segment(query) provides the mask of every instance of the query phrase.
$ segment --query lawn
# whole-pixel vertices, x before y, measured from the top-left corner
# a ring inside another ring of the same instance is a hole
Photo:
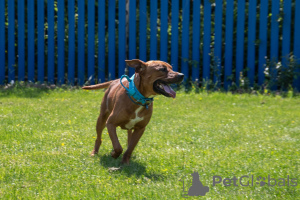
[[[175,100],[161,96],[155,98],[153,116],[134,152],[129,166],[120,166],[121,157],[115,160],[110,155],[112,147],[106,128],[103,135],[103,143],[97,156],[89,157],[96,136],[95,127],[101,101],[104,91],[84,91],[77,89],[59,89],[49,90],[33,88],[19,88],[10,90],[0,90],[0,199],[179,199],[186,194],[191,183],[191,173],[198,172],[203,185],[209,187],[209,192],[203,197],[188,197],[192,199],[296,199],[300,197],[300,165],[300,98],[262,95],[234,94],[214,92],[209,94],[204,92],[199,94],[179,92]],[[118,128],[118,135],[123,148],[126,149],[127,132]],[[225,187],[224,182],[213,185],[214,176],[220,176],[229,186]],[[265,178],[266,185],[262,186],[256,184],[258,176]],[[238,180],[243,176],[248,176],[240,182],[236,181],[237,186],[232,182],[235,176]],[[185,181],[185,192],[183,192],[183,181]],[[291,186],[293,180],[298,186]],[[246,184],[249,180],[249,186],[241,186]],[[252,185],[252,175],[255,183]]]

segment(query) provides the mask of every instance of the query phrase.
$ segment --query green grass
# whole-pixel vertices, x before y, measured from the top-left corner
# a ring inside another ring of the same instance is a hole
[[[9,90],[0,90],[0,199],[166,199],[180,199],[183,192],[181,178],[187,175],[185,185],[190,179],[190,174],[194,171],[198,171],[203,184],[210,187],[210,191],[203,197],[194,197],[200,199],[297,199],[300,195],[299,181],[300,147],[300,99],[243,94],[237,95],[221,93],[199,94],[179,92],[175,100],[160,96],[155,99],[153,116],[131,159],[131,164],[116,171],[110,170],[120,166],[121,157],[116,160],[110,157],[112,146],[106,128],[103,135],[103,142],[98,156],[92,157],[88,156],[93,147],[96,134],[95,125],[104,91],[89,92],[78,90],[45,90],[33,88],[21,88]],[[226,178],[240,177],[244,175],[258,177],[285,178],[298,178],[298,186],[272,187],[255,185],[250,187],[235,186],[225,187],[220,184],[213,186],[213,177],[217,175]],[[118,128],[118,135],[123,148],[126,149],[127,132]]]

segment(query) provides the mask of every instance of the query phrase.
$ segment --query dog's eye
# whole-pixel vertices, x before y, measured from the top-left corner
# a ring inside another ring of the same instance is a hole
[[[166,72],[167,70],[165,67],[164,68],[160,68],[159,71],[161,71]]]

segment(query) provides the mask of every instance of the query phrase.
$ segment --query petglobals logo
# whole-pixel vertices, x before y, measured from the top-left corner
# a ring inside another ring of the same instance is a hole
[[[284,178],[274,178],[269,175],[266,177],[262,177],[260,176],[256,177],[253,175],[249,176],[245,175],[238,178],[234,176],[233,178],[223,178],[220,176],[213,176],[213,186],[215,186],[218,184],[224,184],[222,185],[226,187],[233,186],[242,186],[244,187],[257,185],[260,186],[271,186],[269,187],[277,186],[281,187],[286,186],[290,186],[295,187],[298,185],[297,180],[298,182],[297,178],[292,178],[288,175]]]
[[[298,179],[293,177],[287,176],[282,178],[278,178],[271,175],[268,175],[264,177],[262,176],[249,175],[245,175],[238,177],[235,176],[231,178],[225,178],[221,176],[214,175],[213,177],[205,177],[213,181],[209,181],[203,182],[203,176],[201,177],[198,172],[194,171],[193,173],[187,174],[180,179],[182,183],[182,190],[181,194],[183,198],[187,198],[190,196],[205,196],[209,192],[211,188],[219,186],[230,187],[269,187],[294,187],[298,186]],[[212,182],[212,186],[206,186],[211,184]]]

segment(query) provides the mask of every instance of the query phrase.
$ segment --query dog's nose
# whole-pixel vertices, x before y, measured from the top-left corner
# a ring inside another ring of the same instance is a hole
[[[177,78],[181,80],[183,80],[184,76],[184,74],[182,73],[178,73]]]

